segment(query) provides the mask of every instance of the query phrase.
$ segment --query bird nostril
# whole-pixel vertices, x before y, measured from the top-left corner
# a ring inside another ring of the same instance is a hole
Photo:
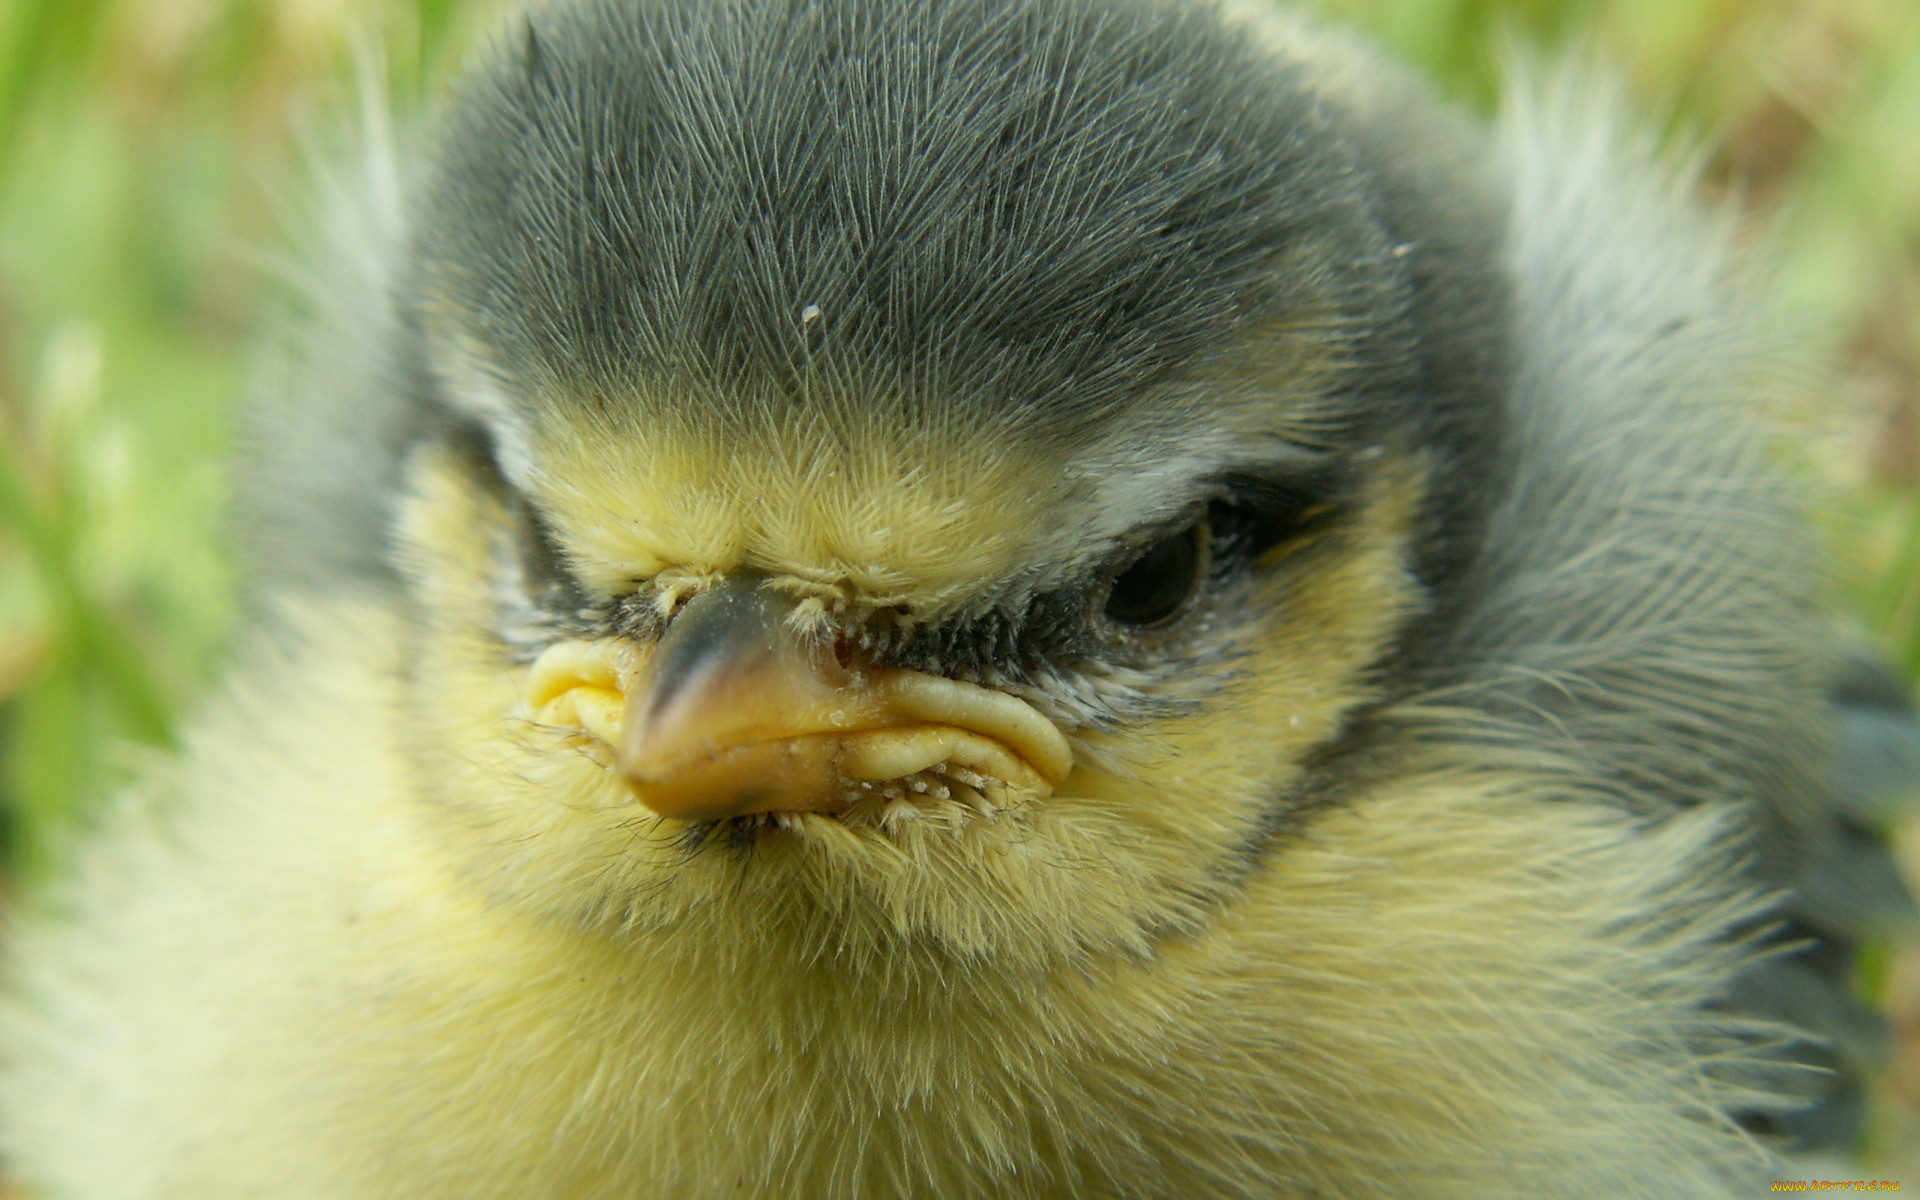
[[[660,619],[663,627],[670,624],[687,606],[693,597],[693,591],[675,590],[665,595],[659,605]]]

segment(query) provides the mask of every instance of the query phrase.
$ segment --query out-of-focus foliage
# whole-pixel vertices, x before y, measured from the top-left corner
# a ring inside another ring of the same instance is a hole
[[[232,611],[221,517],[233,403],[243,388],[249,331],[270,298],[301,184],[301,135],[344,108],[356,45],[403,83],[429,76],[498,6],[485,0],[0,0],[0,800],[5,858],[16,871],[38,871],[74,815],[111,788],[133,759],[176,738],[183,710],[212,677]],[[1465,104],[1490,109],[1508,49],[1578,50],[1621,71],[1644,110],[1708,154],[1707,191],[1753,212],[1757,240],[1774,242],[1791,311],[1839,370],[1789,416],[1831,493],[1842,607],[1920,674],[1920,2],[1900,0],[1321,0],[1329,15],[1367,28]],[[1920,1070],[1902,1084],[1920,1098]]]
[[[232,608],[221,521],[232,408],[246,375],[248,334],[271,294],[303,177],[302,148],[344,103],[353,62],[380,46],[401,72],[422,71],[475,7],[434,0],[387,8],[343,0],[8,0],[0,5],[0,803],[9,860],[32,870],[45,862],[69,815],[110,788],[140,750],[172,739],[183,707],[212,674]]]

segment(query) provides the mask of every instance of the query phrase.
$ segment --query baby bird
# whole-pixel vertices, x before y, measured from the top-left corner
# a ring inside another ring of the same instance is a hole
[[[1752,416],[1779,374],[1760,290],[1729,265],[1728,234],[1579,81],[1525,80],[1497,130],[1479,129],[1361,46],[1249,0],[556,0],[512,24],[448,99],[417,152],[388,152],[394,207],[363,207],[263,409],[245,488],[255,617],[224,691],[201,713],[184,754],[116,804],[45,911],[15,931],[0,1100],[10,1169],[48,1200],[698,1200],[709,1197],[1725,1197],[1754,1195],[1789,1149],[1849,1137],[1847,948],[1871,910],[1879,850],[1835,815],[1833,679],[1802,532]]]

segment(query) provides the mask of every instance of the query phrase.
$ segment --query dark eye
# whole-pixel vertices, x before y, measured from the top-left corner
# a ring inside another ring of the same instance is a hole
[[[1104,606],[1105,617],[1119,625],[1145,628],[1165,623],[1181,613],[1198,590],[1208,571],[1208,523],[1203,519],[1151,546],[1113,579]]]

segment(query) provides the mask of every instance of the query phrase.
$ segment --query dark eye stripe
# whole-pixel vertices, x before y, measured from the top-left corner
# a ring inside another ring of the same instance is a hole
[[[511,502],[522,561],[529,574],[538,583],[563,585],[573,589],[576,585],[556,536],[544,518],[531,503],[516,495]]]
[[[1221,481],[1225,494],[1210,506],[1219,558],[1227,561],[1249,563],[1277,545],[1311,531],[1322,521],[1337,514],[1341,505],[1344,480],[1332,470],[1280,478],[1252,475],[1230,475]]]

